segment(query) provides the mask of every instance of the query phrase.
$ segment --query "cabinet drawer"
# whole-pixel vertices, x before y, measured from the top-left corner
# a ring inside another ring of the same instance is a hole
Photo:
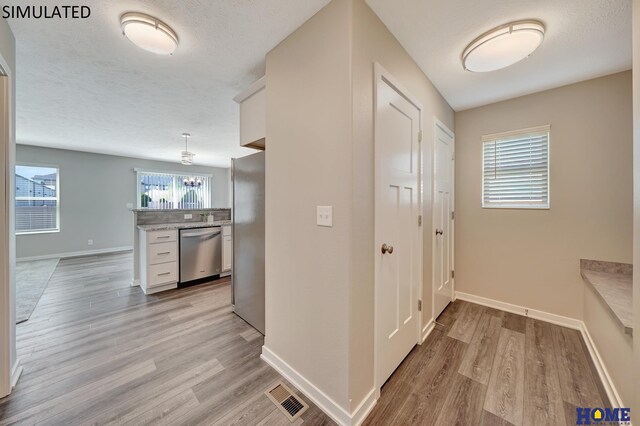
[[[150,287],[158,285],[170,283],[178,281],[177,272],[177,262],[172,262],[170,263],[166,263],[154,265],[150,265],[148,268],[149,273],[148,280],[148,286]]]
[[[177,252],[178,250],[176,242],[167,242],[165,243],[160,243],[152,244],[148,246],[148,263],[151,265],[162,263],[171,262],[175,262],[177,259]]]
[[[167,242],[173,242],[177,241],[177,237],[178,233],[177,230],[167,230],[163,231],[151,231],[147,232],[147,240],[148,244],[151,244]]]
[[[225,236],[231,236],[231,226],[223,226],[222,229],[222,235]]]

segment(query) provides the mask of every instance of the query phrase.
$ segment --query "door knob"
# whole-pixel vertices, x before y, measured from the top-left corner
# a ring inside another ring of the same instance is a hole
[[[437,237],[437,235],[443,235],[443,230],[441,229],[436,229],[435,233]]]
[[[383,243],[381,249],[382,254],[386,254],[387,253],[392,254],[393,252],[393,247],[394,246],[388,245],[385,243]]]

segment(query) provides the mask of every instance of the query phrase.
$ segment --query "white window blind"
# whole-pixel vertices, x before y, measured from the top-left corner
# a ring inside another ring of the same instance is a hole
[[[549,125],[511,132],[482,136],[483,152],[483,166],[482,207],[487,208],[549,208]]]
[[[15,229],[17,234],[52,232],[59,231],[59,168],[51,166],[16,165],[15,180],[16,189]]]
[[[202,174],[167,173],[136,170],[138,195],[137,200],[137,208],[160,209],[198,209],[211,207],[211,176]]]

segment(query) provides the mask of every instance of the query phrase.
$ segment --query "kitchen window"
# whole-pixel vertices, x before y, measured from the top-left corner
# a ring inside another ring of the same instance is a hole
[[[549,209],[549,142],[550,126],[545,126],[483,136],[482,141],[483,164],[482,173],[482,208],[543,209]]]
[[[199,209],[211,207],[211,175],[203,174],[191,174],[145,171],[136,169],[137,183],[137,207],[148,209]]]
[[[15,182],[15,198],[16,202],[15,209],[15,224],[16,234],[22,234],[56,232],[60,231],[59,168],[54,166],[16,165]]]

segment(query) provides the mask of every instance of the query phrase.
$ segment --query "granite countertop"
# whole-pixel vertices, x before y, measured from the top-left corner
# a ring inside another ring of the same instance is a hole
[[[221,221],[216,221],[212,223],[204,222],[171,223],[156,224],[142,225],[137,225],[138,229],[145,231],[167,230],[178,229],[200,228],[209,227],[214,227],[227,226],[232,224],[230,220],[225,220]]]
[[[136,212],[165,212],[188,211],[227,211],[232,209],[230,208],[186,208],[166,209],[144,208],[133,208],[129,211]]]
[[[632,292],[633,288],[632,279],[632,265],[628,264],[581,259],[581,274],[585,281],[592,285],[597,295],[603,300],[605,304],[624,329],[626,334],[633,335],[633,327]]]

